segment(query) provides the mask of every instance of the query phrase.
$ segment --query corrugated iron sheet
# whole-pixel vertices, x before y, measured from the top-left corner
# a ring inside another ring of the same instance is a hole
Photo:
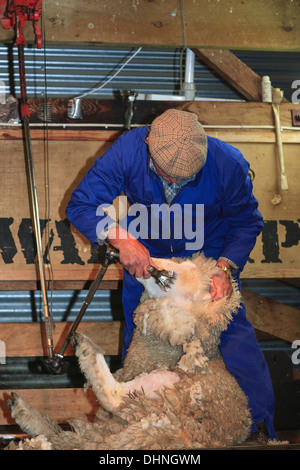
[[[34,47],[26,46],[25,51],[25,60],[28,96],[32,98],[49,97],[75,97],[82,94],[103,83],[115,73],[137,48],[124,48],[85,46],[48,46],[44,49],[39,50]],[[130,89],[140,93],[173,95],[179,94],[181,73],[185,74],[181,66],[180,49],[156,49],[144,48],[137,55],[106,87],[89,96],[95,98],[116,98],[121,90]],[[286,97],[290,99],[293,81],[300,78],[300,53],[250,52],[234,52],[239,58],[260,75],[270,75],[273,86],[283,89]],[[239,99],[238,94],[223,80],[218,77],[210,68],[205,65],[196,56],[195,65],[195,83],[198,97],[210,99]],[[3,45],[0,48],[0,79],[5,82],[8,93],[19,96],[18,60],[16,47]]]
[[[0,322],[38,322],[43,321],[43,313],[42,296],[40,291],[0,291]],[[121,299],[121,291],[98,290],[86,311],[84,317],[84,321],[100,321],[123,320],[123,315]],[[248,289],[289,306],[300,308],[300,290],[285,283],[280,281],[269,279],[260,279],[258,280],[246,280],[242,281],[242,287]],[[55,290],[52,295],[49,290],[48,297],[55,322],[64,321],[74,321],[82,306],[88,291],[84,290],[80,291],[74,290]]]
[[[0,291],[0,322],[38,322],[43,321],[43,312],[42,295],[40,291]],[[84,317],[84,321],[100,321],[123,320],[123,315],[121,303],[121,296],[119,291],[98,290],[95,294],[93,299],[86,311]],[[49,307],[53,314],[54,322],[65,321],[74,321],[82,306],[88,292],[87,290],[62,290],[58,291],[48,292]]]
[[[76,97],[103,83],[115,73],[120,67],[138,48],[130,48],[62,47],[47,46],[46,51],[27,47],[25,51],[25,61],[28,97],[40,97],[47,93],[47,97]],[[179,94],[180,68],[180,51],[173,49],[160,50],[144,49],[122,70],[123,71],[104,88],[90,96],[96,98],[115,98],[119,90],[133,89],[141,93]],[[19,95],[18,59],[17,50],[14,46],[8,50],[6,46],[1,46],[0,51],[0,78]],[[194,77],[207,94],[236,97],[235,93],[217,79],[203,66],[199,64]]]

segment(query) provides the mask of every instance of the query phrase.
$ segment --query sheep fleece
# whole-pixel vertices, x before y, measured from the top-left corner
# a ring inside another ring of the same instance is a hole
[[[250,434],[251,422],[247,399],[234,378],[227,370],[219,351],[220,333],[226,329],[241,302],[240,293],[234,281],[232,298],[213,301],[210,296],[211,276],[220,274],[214,260],[206,258],[201,254],[190,259],[154,259],[158,267],[176,272],[176,278],[171,290],[163,292],[151,277],[149,280],[139,279],[145,289],[134,315],[135,331],[122,368],[111,374],[100,348],[84,335],[75,334],[72,340],[81,370],[98,399],[99,408],[92,423],[78,413],[78,417],[70,422],[70,430],[64,430],[55,422],[24,401],[14,392],[8,403],[12,416],[29,437],[19,442],[11,442],[6,449],[87,450],[161,450],[214,448],[236,445],[243,442]]]

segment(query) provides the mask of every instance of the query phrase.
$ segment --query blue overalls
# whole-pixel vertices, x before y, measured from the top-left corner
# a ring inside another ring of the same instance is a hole
[[[151,237],[152,211],[153,207],[167,207],[162,184],[157,174],[150,168],[149,161],[150,157],[145,140],[148,131],[148,127],[141,127],[122,135],[103,155],[97,159],[71,197],[66,213],[71,223],[95,245],[101,232],[114,221],[103,210],[104,206],[110,206],[116,197],[125,194],[131,208],[142,208],[144,212],[143,217],[139,214],[144,225],[138,232],[136,224],[134,234],[149,250],[151,257],[165,258],[187,256],[200,249],[207,256],[216,259],[223,257],[232,261],[238,268],[236,272],[237,279],[247,260],[263,227],[262,217],[257,208],[258,204],[252,192],[252,183],[248,175],[249,165],[239,150],[215,138],[208,137],[208,149],[206,163],[193,180],[186,184],[177,194],[169,206],[168,237],[163,236],[163,226],[166,213],[158,211],[159,226],[156,225],[155,237]],[[269,371],[263,354],[257,342],[253,326],[246,319],[245,307],[242,306],[227,329],[221,336],[220,349],[227,368],[233,374],[248,398],[253,421],[257,424],[265,420],[270,439],[278,438],[273,426],[274,398]],[[123,306],[125,318],[124,344],[123,355],[129,345],[132,337],[134,326],[132,319],[134,309],[138,304],[143,288],[135,279],[124,270],[123,291]],[[204,206],[204,218],[201,228],[204,238],[197,237],[199,208]],[[138,210],[127,216],[121,224],[129,230],[137,216]],[[188,213],[191,226],[187,237],[183,225],[183,219],[179,220],[183,212]],[[204,244],[198,247],[200,238]],[[171,210],[176,207],[184,211]],[[257,430],[254,423],[252,431]]]

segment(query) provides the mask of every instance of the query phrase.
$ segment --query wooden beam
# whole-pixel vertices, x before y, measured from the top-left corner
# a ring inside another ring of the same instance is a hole
[[[42,323],[30,322],[32,323],[1,323],[0,340],[4,342],[6,348],[5,352],[7,357],[20,357],[47,356],[47,350],[44,343],[45,339],[44,324]],[[101,349],[105,355],[121,355],[123,329],[124,326],[122,322],[116,321],[86,322],[82,321],[78,326],[77,331],[90,337]],[[72,324],[71,322],[58,322],[53,333],[54,346],[55,352],[58,352]],[[70,344],[65,353],[66,356],[74,355],[74,349]]]
[[[256,128],[250,129],[246,129],[241,126],[232,126],[232,128],[224,129],[220,126],[216,125],[203,125],[208,136],[215,137],[228,143],[263,143],[276,144],[275,126],[274,130],[270,129],[262,129]],[[59,128],[48,131],[47,141],[67,141],[71,142],[75,141],[82,142],[113,142],[117,137],[121,135],[120,131],[110,130],[112,131],[94,130],[71,129],[67,130]],[[0,129],[0,140],[23,140],[22,129]],[[282,143],[286,144],[291,143],[300,143],[300,131],[286,130],[282,130]],[[31,129],[31,140],[43,140],[44,131],[41,129]]]
[[[214,48],[249,50],[300,51],[299,25],[300,23],[298,2],[282,0],[253,0],[249,2],[237,0],[225,1],[209,1],[197,0],[181,2],[177,0],[136,1],[118,0],[103,1],[95,0],[65,0],[61,2],[44,1],[46,43],[77,43],[141,46],[159,46],[180,47],[184,45],[189,47]],[[13,41],[14,32],[0,28],[0,42]],[[25,33],[27,40],[34,41],[33,25],[27,23]]]
[[[90,281],[95,279],[100,269],[100,264],[89,266],[85,266],[80,269],[75,267],[63,269],[59,266],[53,268],[51,275],[48,269],[45,270],[45,279],[50,282],[52,278],[58,281],[79,281],[86,280]],[[24,282],[38,280],[39,276],[35,264],[19,269],[16,273],[15,267],[5,269],[6,277],[2,278],[0,274],[0,280],[4,279],[4,282],[8,282],[19,281]],[[103,281],[118,281],[122,279],[123,275],[123,269],[119,263],[118,263],[109,267],[103,278]],[[1,266],[0,273],[4,273]]]
[[[193,49],[196,55],[207,65],[211,68],[223,79],[243,97],[250,101],[262,102],[262,88],[261,84],[262,78],[242,61],[236,57],[233,53],[228,50],[204,49]]]
[[[11,416],[9,408],[6,404],[13,391],[19,395],[32,407],[39,410],[42,414],[46,414],[59,424],[66,423],[73,418],[86,416],[88,420],[92,421],[99,406],[93,391],[89,388],[85,393],[84,389],[78,388],[69,388],[67,389],[35,389],[13,390],[0,390],[0,425],[9,425],[16,424],[14,419]]]
[[[295,340],[300,339],[300,310],[283,304],[253,292],[246,289],[242,289],[242,295],[246,308],[248,320],[253,324],[254,328],[267,333],[276,337],[292,343]]]
[[[49,291],[50,289],[57,290],[86,290],[90,288],[92,281],[91,279],[71,280],[66,279],[60,280],[53,279],[48,285]],[[0,291],[11,291],[15,290],[20,291],[41,290],[41,284],[35,279],[23,281],[21,280],[0,281]],[[102,280],[98,288],[100,290],[117,290],[121,287],[119,281],[122,281],[122,276],[120,272],[120,280]]]
[[[68,99],[53,98],[47,101],[47,107],[50,121],[46,129],[45,124],[39,116],[38,111],[42,105],[41,100],[30,99],[29,104],[32,111],[30,118],[31,133],[34,140],[62,140],[69,141],[74,139],[81,140],[110,142],[116,139],[122,131],[124,126],[124,104],[118,100],[104,100],[82,99],[82,117],[79,121],[67,117]],[[167,101],[135,100],[132,121],[132,126],[149,125],[158,115],[171,108],[194,112],[198,115],[200,122],[205,126],[236,126],[245,131],[245,126],[272,126],[275,130],[272,109],[270,103],[252,102],[196,101],[185,101],[179,102]],[[18,140],[23,138],[23,133],[19,124],[12,126],[5,122],[5,112],[0,103],[0,109],[2,116],[0,126],[0,139],[11,140]],[[292,113],[299,112],[299,104],[285,102],[280,104],[280,112],[281,126],[288,126],[299,132],[299,127],[293,126],[292,119]],[[9,120],[9,114],[7,114],[7,120]]]
[[[45,130],[32,128],[31,131],[31,140],[43,140],[70,141],[97,141],[112,142],[120,136],[121,132],[113,130],[106,131],[104,130],[87,130],[72,128],[74,129],[53,128],[47,129],[47,136]],[[15,127],[11,128],[0,128],[0,140],[23,140],[23,132],[21,127]]]
[[[200,101],[176,101],[136,100],[134,104],[132,121],[132,125],[138,126],[151,124],[153,119],[168,109],[173,108],[188,111],[195,112],[203,125],[212,125],[269,126],[274,126],[274,119],[270,103],[253,102]],[[81,124],[85,125],[84,132],[87,132],[87,140],[94,131],[100,131],[98,140],[110,140],[116,137],[124,125],[124,116],[125,110],[124,103],[119,100],[104,100],[82,99],[82,118],[78,120],[70,119],[67,114],[68,99],[52,98],[47,101],[47,110],[49,117],[48,130],[50,134],[54,131],[53,126],[59,124],[66,126],[62,129],[67,141],[69,132],[75,129],[80,129]],[[292,112],[299,112],[299,103],[284,102],[280,104],[281,126],[292,126]],[[40,123],[43,126],[39,111],[45,105],[38,99],[30,99],[29,103],[31,110],[30,122],[32,130],[36,129]],[[8,131],[7,138],[9,138],[9,130],[13,128],[5,128],[3,124],[3,132]],[[45,139],[46,135],[41,133],[40,138]],[[84,136],[80,135],[80,140],[84,140]]]

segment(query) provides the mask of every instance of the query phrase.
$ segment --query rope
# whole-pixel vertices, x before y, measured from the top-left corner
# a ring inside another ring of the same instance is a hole
[[[94,93],[94,92],[103,88],[118,75],[135,56],[141,51],[142,47],[139,47],[125,63],[121,66],[117,72],[104,83],[91,90],[90,91],[76,97],[78,99],[82,98],[90,94]]]

